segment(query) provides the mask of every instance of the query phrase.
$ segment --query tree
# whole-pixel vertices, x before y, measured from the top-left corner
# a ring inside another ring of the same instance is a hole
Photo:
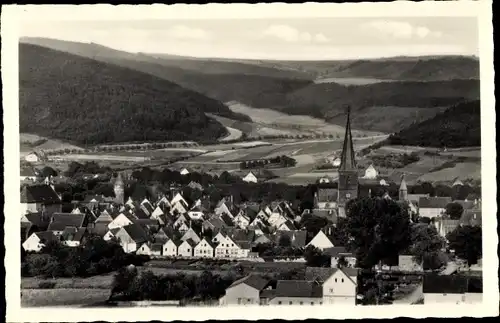
[[[287,234],[283,234],[279,237],[278,244],[281,247],[290,247],[292,242],[290,236],[286,235]]]
[[[54,177],[58,175],[58,172],[52,168],[48,166],[45,166],[41,171],[41,173],[44,178],[49,177],[49,176]]]
[[[469,225],[465,226],[461,226],[457,227],[454,231],[450,232],[446,237],[449,242],[449,248],[455,251],[455,255],[459,258],[467,261],[468,265],[472,265],[477,264],[478,260],[482,255],[482,228],[478,226],[472,226]]]
[[[362,268],[371,268],[376,264],[383,260],[388,258],[397,257],[400,251],[406,249],[410,243],[410,222],[408,216],[407,210],[392,200],[377,198],[363,198],[361,199],[351,200],[347,205],[346,231],[348,235],[349,243],[347,247],[355,252],[358,265]]]
[[[446,214],[452,219],[456,220],[460,219],[464,210],[462,205],[458,203],[454,202],[447,204],[446,209]]]
[[[439,269],[444,264],[441,260],[441,249],[445,246],[445,242],[444,238],[440,236],[436,229],[433,225],[422,223],[418,223],[411,226],[411,238],[410,255],[411,253],[417,262],[422,264],[424,269]]]
[[[340,268],[347,267],[348,265],[348,263],[345,257],[346,256],[340,256],[337,263],[337,267]]]
[[[304,257],[306,261],[307,266],[314,267],[330,267],[331,262],[331,258],[325,254],[320,250],[317,248],[313,246],[308,246],[305,251],[304,253]]]

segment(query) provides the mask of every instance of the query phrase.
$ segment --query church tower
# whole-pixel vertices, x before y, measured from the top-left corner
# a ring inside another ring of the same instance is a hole
[[[116,179],[114,184],[115,202],[121,205],[125,204],[124,203],[124,183],[120,172],[118,175]]]
[[[339,175],[338,180],[338,205],[343,208],[349,200],[357,198],[358,194],[358,173],[356,165],[355,156],[353,145],[350,121],[350,106],[347,109],[347,120],[340,166],[338,170]]]
[[[407,185],[403,173],[399,190],[399,201],[407,201],[408,199]]]

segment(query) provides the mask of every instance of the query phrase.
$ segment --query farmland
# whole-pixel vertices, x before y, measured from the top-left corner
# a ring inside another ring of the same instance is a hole
[[[104,302],[109,298],[111,290],[109,289],[68,289],[65,288],[61,289],[21,289],[21,306],[26,307],[41,307],[52,306],[56,307],[69,306],[73,307],[76,306],[81,306]]]

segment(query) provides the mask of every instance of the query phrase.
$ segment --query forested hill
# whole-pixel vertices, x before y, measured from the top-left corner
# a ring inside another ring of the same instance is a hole
[[[20,131],[85,144],[138,141],[214,139],[226,135],[226,129],[218,122],[206,116],[204,112],[210,111],[215,114],[232,113],[222,103],[155,76],[126,68],[30,44],[19,44]]]
[[[480,100],[476,100],[458,104],[439,114],[432,118],[413,125],[403,130],[389,138],[390,143],[396,145],[411,145],[437,147],[456,147],[477,146],[481,146],[481,125]]]

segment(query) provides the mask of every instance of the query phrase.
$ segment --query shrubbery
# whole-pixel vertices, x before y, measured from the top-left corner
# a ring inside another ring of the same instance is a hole
[[[149,260],[149,256],[142,256],[125,253],[120,245],[114,241],[108,242],[104,241],[101,237],[92,235],[88,237],[82,245],[78,247],[70,247],[64,246],[57,241],[50,242],[44,247],[40,253],[27,254],[22,265],[22,276],[40,276],[48,278],[65,277],[85,277],[112,272],[128,264],[141,265]]]

